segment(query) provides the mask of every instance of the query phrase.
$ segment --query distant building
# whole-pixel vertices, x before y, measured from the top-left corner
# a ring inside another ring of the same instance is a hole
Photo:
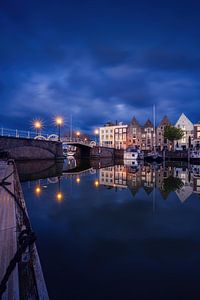
[[[100,137],[99,135],[100,142],[100,146],[108,147],[112,148],[121,149],[126,149],[127,135],[127,129],[128,125],[123,125],[123,123],[121,122],[115,125],[111,123],[107,123],[102,127],[99,128]]]
[[[200,122],[199,122],[195,124],[194,125],[194,131],[193,142],[193,146],[199,148],[200,148]]]
[[[142,127],[141,144],[141,149],[144,150],[152,150],[154,145],[154,141],[155,137],[154,132],[154,128],[152,122],[148,119],[144,125],[143,129]]]
[[[164,131],[166,126],[171,124],[170,123],[169,120],[167,116],[164,116],[164,117],[161,121],[156,130],[156,147],[157,145],[158,149],[163,150],[164,146],[165,147],[169,145],[166,143],[168,143],[167,139],[164,138]]]
[[[135,117],[133,117],[127,129],[127,146],[135,146],[139,148],[141,148],[141,145],[142,127],[139,123]]]
[[[188,119],[184,113],[182,113],[175,125],[175,127],[179,128],[183,131],[184,135],[183,138],[177,141],[179,147],[186,148],[188,148],[189,144],[189,141],[193,139],[193,135],[194,129],[193,123]]]

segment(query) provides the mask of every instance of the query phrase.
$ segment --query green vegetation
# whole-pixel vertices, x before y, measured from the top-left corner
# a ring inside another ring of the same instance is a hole
[[[179,140],[184,136],[184,132],[179,128],[175,128],[177,127],[171,125],[167,125],[166,127],[165,125],[164,134],[164,138],[168,139],[170,142],[174,143],[175,140]]]
[[[163,185],[164,191],[168,193],[173,191],[174,193],[177,190],[181,189],[183,186],[184,185],[182,180],[181,179],[177,177],[169,176],[169,177],[164,179]]]

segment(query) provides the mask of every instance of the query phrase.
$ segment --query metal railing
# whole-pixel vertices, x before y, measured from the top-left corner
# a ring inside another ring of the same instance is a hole
[[[45,137],[46,138],[48,138],[49,134],[41,132],[36,133],[36,132],[31,131],[27,131],[15,129],[10,129],[1,127],[0,130],[0,136],[11,137],[21,138],[25,138],[29,139],[30,138],[34,138],[39,135],[41,135]]]

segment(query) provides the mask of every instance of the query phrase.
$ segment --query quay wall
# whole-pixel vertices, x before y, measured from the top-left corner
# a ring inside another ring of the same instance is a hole
[[[41,140],[29,139],[24,138],[6,137],[1,137],[0,135],[0,157],[6,157],[17,160],[26,160],[51,159],[55,159],[63,157],[62,144],[63,143],[58,142]]]
[[[105,147],[96,146],[96,147],[91,148],[90,153],[90,158],[93,159],[99,159],[104,158],[113,159],[113,160],[117,158],[118,159],[123,159],[123,155],[124,151],[123,150],[111,148]]]

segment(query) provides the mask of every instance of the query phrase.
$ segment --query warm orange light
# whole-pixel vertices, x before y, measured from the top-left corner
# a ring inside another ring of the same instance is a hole
[[[96,179],[94,183],[95,187],[99,187],[99,181],[97,180]]]
[[[64,122],[62,117],[56,117],[55,120],[56,125],[61,126],[63,123]]]
[[[35,120],[33,124],[34,128],[39,129],[43,128],[42,127],[42,122],[39,120]]]
[[[77,183],[79,184],[81,180],[80,181],[80,177],[77,177],[76,180]]]
[[[99,130],[97,129],[96,128],[94,132],[96,136],[97,135],[99,134]]]
[[[37,194],[39,196],[41,193],[41,187],[40,186],[36,186],[35,189],[36,196]]]
[[[76,134],[79,138],[80,135],[80,131],[77,131]]]
[[[60,192],[59,191],[56,195],[56,198],[58,202],[61,202],[63,199],[63,194]]]

